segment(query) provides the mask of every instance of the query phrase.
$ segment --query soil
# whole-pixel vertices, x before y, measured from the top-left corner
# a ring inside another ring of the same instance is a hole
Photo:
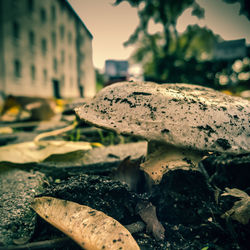
[[[212,154],[200,163],[200,171],[187,171],[181,170],[169,171],[163,178],[160,184],[153,187],[150,192],[143,192],[143,188],[137,188],[138,192],[132,192],[126,184],[120,182],[114,178],[115,174],[103,171],[98,171],[85,174],[72,170],[72,166],[65,167],[66,174],[59,174],[59,168],[53,168],[54,174],[41,171],[47,174],[48,180],[46,189],[42,195],[47,195],[83,204],[104,212],[126,226],[137,222],[144,223],[137,209],[139,203],[151,204],[156,210],[157,217],[165,230],[164,240],[156,239],[146,225],[132,234],[142,250],[159,250],[163,249],[178,250],[190,249],[199,250],[232,250],[240,249],[245,250],[249,249],[250,223],[244,225],[230,217],[222,218],[225,213],[233,207],[235,202],[241,198],[230,196],[220,196],[227,188],[237,188],[250,195],[249,177],[250,173],[250,155],[229,156],[225,154]],[[39,217],[37,217],[34,234],[29,243],[16,242],[16,246],[0,247],[0,250],[13,249],[80,249],[77,244]],[[109,145],[111,141],[116,144],[115,137],[108,134],[101,134],[97,133],[93,136],[85,136],[95,141],[104,135],[107,140],[103,140]],[[17,135],[0,137],[0,141],[2,145],[15,142]],[[108,156],[116,160],[117,155],[113,151]],[[136,175],[132,171],[130,180]],[[117,164],[118,159],[114,163],[110,160],[109,164]],[[131,161],[132,166],[140,163]],[[22,170],[29,171],[29,170],[22,166]],[[60,183],[56,183],[58,179],[60,175]],[[108,169],[114,169],[109,165]]]
[[[235,201],[240,199],[230,196],[220,196],[226,188],[237,188],[249,194],[249,173],[250,155],[230,156],[222,155],[213,155],[207,158],[200,164],[202,171],[187,171],[181,170],[171,171],[163,177],[162,182],[158,185],[153,187],[151,192],[143,193],[139,193],[131,192],[126,184],[123,184],[116,180],[110,175],[92,175],[81,174],[62,181],[58,184],[49,184],[43,195],[55,197],[83,204],[102,211],[116,219],[124,225],[128,225],[142,220],[136,209],[138,202],[152,203],[156,208],[157,217],[165,229],[165,240],[157,240],[153,237],[152,232],[148,232],[146,227],[133,234],[141,249],[198,249],[196,250],[214,249],[218,250],[225,249],[248,249],[250,232],[250,223],[244,225],[230,217],[226,219],[221,217],[224,213],[232,208]],[[38,217],[35,232],[33,237],[33,241],[39,241],[64,237],[62,233],[58,231]],[[70,240],[63,243],[63,249],[81,249]],[[60,249],[62,246],[58,246],[48,247],[45,249]]]

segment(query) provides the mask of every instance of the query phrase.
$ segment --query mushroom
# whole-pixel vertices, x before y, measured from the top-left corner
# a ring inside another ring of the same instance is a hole
[[[141,168],[146,174],[148,186],[160,183],[163,175],[168,171],[174,169],[197,170],[198,163],[207,152],[221,152],[229,154],[241,154],[250,152],[250,142],[249,137],[250,133],[249,122],[250,105],[248,100],[230,96],[206,87],[188,84],[158,84],[151,82],[121,82],[109,86],[101,90],[94,98],[83,105],[75,109],[78,116],[86,122],[102,128],[112,130],[120,134],[133,135],[145,138],[148,142],[148,153],[145,162],[141,164]]]

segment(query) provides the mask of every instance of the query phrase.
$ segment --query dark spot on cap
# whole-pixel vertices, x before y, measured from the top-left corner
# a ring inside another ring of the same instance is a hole
[[[118,102],[122,99],[120,98],[116,98],[115,101],[116,104]]]
[[[123,101],[122,99],[120,103],[125,103],[129,104],[130,108],[134,108],[137,106],[131,102],[131,101],[126,98],[123,99]]]
[[[67,206],[67,202],[68,204],[67,200],[64,200],[62,204],[65,206]]]
[[[96,215],[96,211],[92,211],[94,210],[90,211],[87,213],[91,215],[89,216],[95,216]]]
[[[161,133],[166,134],[164,133],[169,133],[170,131],[171,130],[164,128],[166,129],[161,130]]]
[[[143,92],[134,92],[131,94],[136,95],[145,95],[143,96],[153,95],[151,93]]]
[[[232,117],[236,120],[239,120],[239,117],[236,115],[235,115]]]
[[[197,127],[201,132],[203,130],[207,132],[208,136],[212,135],[210,134],[213,133],[217,132],[208,125],[204,126],[206,127],[202,126],[197,126]]]
[[[170,102],[173,101],[174,102],[178,102],[179,100],[175,98],[174,98],[170,100]]]
[[[206,104],[205,104],[201,102],[199,102],[199,105],[200,109],[204,111],[208,109]]]
[[[232,148],[231,147],[230,142],[229,144],[228,140],[221,138],[220,138],[216,140],[216,143],[225,150]]]
[[[183,158],[183,161],[187,161],[186,162],[191,165],[192,163],[192,161],[191,160],[187,158]]]
[[[108,112],[105,110],[101,110],[99,111],[103,114],[106,114]]]
[[[48,200],[47,198],[47,202],[49,206],[51,205],[52,201],[53,200],[49,198]]]

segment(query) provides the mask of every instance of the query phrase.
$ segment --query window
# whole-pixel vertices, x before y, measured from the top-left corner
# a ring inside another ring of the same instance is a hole
[[[62,1],[60,1],[59,3],[60,5],[60,9],[62,13],[64,10],[64,5]]]
[[[71,22],[73,20],[72,15],[69,11],[68,13],[68,21]]]
[[[80,53],[79,54],[79,59],[81,63],[83,62],[85,58],[85,54],[82,52]]]
[[[29,12],[32,12],[34,9],[34,0],[27,0],[27,7]]]
[[[82,77],[83,78],[85,73],[84,72],[83,70],[80,70],[80,77]]]
[[[51,7],[51,12],[52,20],[55,21],[56,19],[56,8],[53,4]]]
[[[65,33],[64,27],[62,24],[60,27],[60,37],[63,41],[64,37],[64,33]]]
[[[53,60],[53,66],[54,72],[57,72],[57,59],[55,57]]]
[[[36,77],[36,70],[34,65],[31,65],[30,71],[31,73],[31,79],[34,81]]]
[[[65,76],[63,74],[61,77],[61,86],[64,87],[65,85]]]
[[[85,41],[85,37],[82,35],[80,35],[78,39],[78,42],[82,45],[83,45]]]
[[[47,69],[43,69],[43,81],[46,86],[47,83]]]
[[[72,33],[70,31],[68,34],[68,43],[71,44],[72,42]]]
[[[41,46],[43,55],[45,55],[47,51],[47,42],[45,38],[43,38],[41,42]]]
[[[35,43],[35,36],[33,31],[30,31],[29,34],[29,41],[30,47],[33,47]]]
[[[40,16],[42,23],[45,23],[46,21],[46,12],[44,8],[43,7],[40,11]]]
[[[69,66],[71,69],[72,65],[72,55],[69,55]]]
[[[63,64],[65,60],[65,54],[64,50],[61,50],[61,63]]]
[[[56,33],[54,32],[52,32],[52,44],[55,49],[56,46]]]
[[[21,62],[19,60],[15,60],[14,63],[14,73],[15,77],[21,77]]]
[[[70,79],[70,87],[73,88],[74,86],[73,82],[73,78],[71,76]]]
[[[14,21],[13,24],[13,36],[15,39],[19,39],[20,37],[20,27],[18,22],[16,21]]]

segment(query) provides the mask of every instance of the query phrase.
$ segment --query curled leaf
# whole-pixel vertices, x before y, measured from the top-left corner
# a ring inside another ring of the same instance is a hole
[[[226,189],[227,192],[223,193],[222,196],[227,196],[229,195],[235,197],[240,198],[240,200],[235,202],[233,207],[229,210],[224,213],[221,217],[225,219],[230,217],[235,220],[245,225],[248,224],[250,217],[250,196],[248,196],[248,194],[241,190],[235,188],[231,189],[227,188]]]
[[[136,208],[138,213],[142,219],[146,224],[146,228],[148,232],[152,233],[155,239],[160,240],[164,240],[165,236],[165,230],[164,228],[158,219],[156,213],[156,207],[151,204],[153,203],[149,202],[140,201],[137,205],[137,207]]]
[[[40,141],[38,146],[33,142],[27,142],[16,144],[9,145],[0,147],[0,162],[9,162],[19,164],[24,164],[28,163],[41,162],[45,160],[53,155],[60,155],[62,156],[69,153],[74,152],[81,150],[84,151],[89,150],[92,148],[89,142],[82,142],[60,141]]]
[[[13,129],[10,127],[0,127],[0,134],[12,134],[13,133]]]
[[[41,217],[73,239],[76,242],[83,248],[92,250],[103,249],[120,249],[137,250],[139,247],[134,239],[127,229],[120,224],[119,222],[100,211],[98,211],[87,206],[77,204],[77,203],[50,197],[39,197],[34,200],[32,207]]]

